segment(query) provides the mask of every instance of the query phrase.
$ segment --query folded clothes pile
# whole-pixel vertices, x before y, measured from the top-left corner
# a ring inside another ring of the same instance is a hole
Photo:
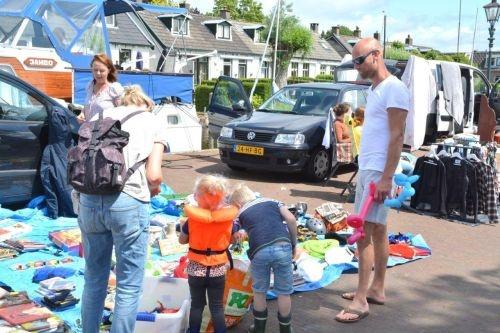
[[[75,283],[60,277],[55,277],[40,282],[40,286],[37,291],[37,292],[43,296],[43,303],[48,307],[55,310],[60,310],[74,305],[78,303],[79,299],[75,298],[72,293],[75,289]]]

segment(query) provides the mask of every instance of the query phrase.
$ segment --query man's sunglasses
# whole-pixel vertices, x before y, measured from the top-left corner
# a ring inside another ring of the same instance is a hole
[[[360,56],[353,59],[352,62],[357,65],[362,65],[366,59],[368,57],[373,53],[377,51],[378,50],[373,50],[364,55]]]

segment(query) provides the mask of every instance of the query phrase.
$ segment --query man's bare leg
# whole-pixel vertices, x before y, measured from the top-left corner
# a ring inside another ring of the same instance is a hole
[[[366,298],[370,282],[371,273],[374,263],[374,250],[372,242],[372,236],[374,225],[373,223],[365,223],[364,227],[365,235],[364,239],[357,241],[357,247],[359,256],[358,269],[358,286],[353,300],[349,307],[351,309],[365,312],[369,310],[369,307]],[[358,315],[342,311],[335,317],[341,320],[349,320],[357,318]]]
[[[385,300],[385,276],[387,268],[387,263],[389,254],[388,251],[388,245],[387,226],[380,224],[374,224],[372,236],[374,251],[374,276],[367,295],[379,301],[384,302]]]

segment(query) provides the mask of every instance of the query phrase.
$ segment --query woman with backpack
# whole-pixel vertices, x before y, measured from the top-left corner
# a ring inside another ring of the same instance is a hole
[[[142,91],[139,86],[126,87],[122,101],[123,106],[103,111],[103,122],[99,122],[99,115],[95,115],[85,127],[97,128],[96,124],[104,124],[111,118],[121,122],[121,131],[129,132],[128,142],[123,149],[122,153],[128,173],[122,190],[112,194],[80,194],[78,223],[81,229],[85,261],[85,282],[82,300],[82,330],[87,333],[98,333],[102,317],[111,265],[112,250],[114,246],[116,258],[115,270],[117,285],[111,332],[128,333],[134,332],[139,297],[143,280],[149,233],[149,203],[151,196],[157,194],[162,180],[161,164],[165,143],[161,137],[161,130],[155,117],[150,111],[154,103]],[[108,158],[112,160],[116,158],[106,149],[99,149],[96,154],[111,154]]]
[[[92,72],[93,78],[89,83],[86,89],[86,99],[84,108],[77,118],[80,123],[90,120],[94,115],[101,111],[118,106],[120,105],[122,96],[124,91],[122,86],[117,80],[117,71],[111,60],[103,53],[94,56],[90,64]]]

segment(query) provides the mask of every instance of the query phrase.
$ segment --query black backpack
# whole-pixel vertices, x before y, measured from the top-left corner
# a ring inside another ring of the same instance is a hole
[[[123,118],[121,121],[110,118],[103,118],[101,111],[97,120],[83,123],[78,131],[79,137],[78,144],[69,150],[68,155],[68,181],[78,192],[97,195],[108,194],[112,194],[121,192],[127,180],[140,166],[145,160],[139,161],[127,170],[125,166],[125,162],[123,154],[123,148],[129,143],[129,133],[120,129],[127,120],[145,111],[136,111]]]

